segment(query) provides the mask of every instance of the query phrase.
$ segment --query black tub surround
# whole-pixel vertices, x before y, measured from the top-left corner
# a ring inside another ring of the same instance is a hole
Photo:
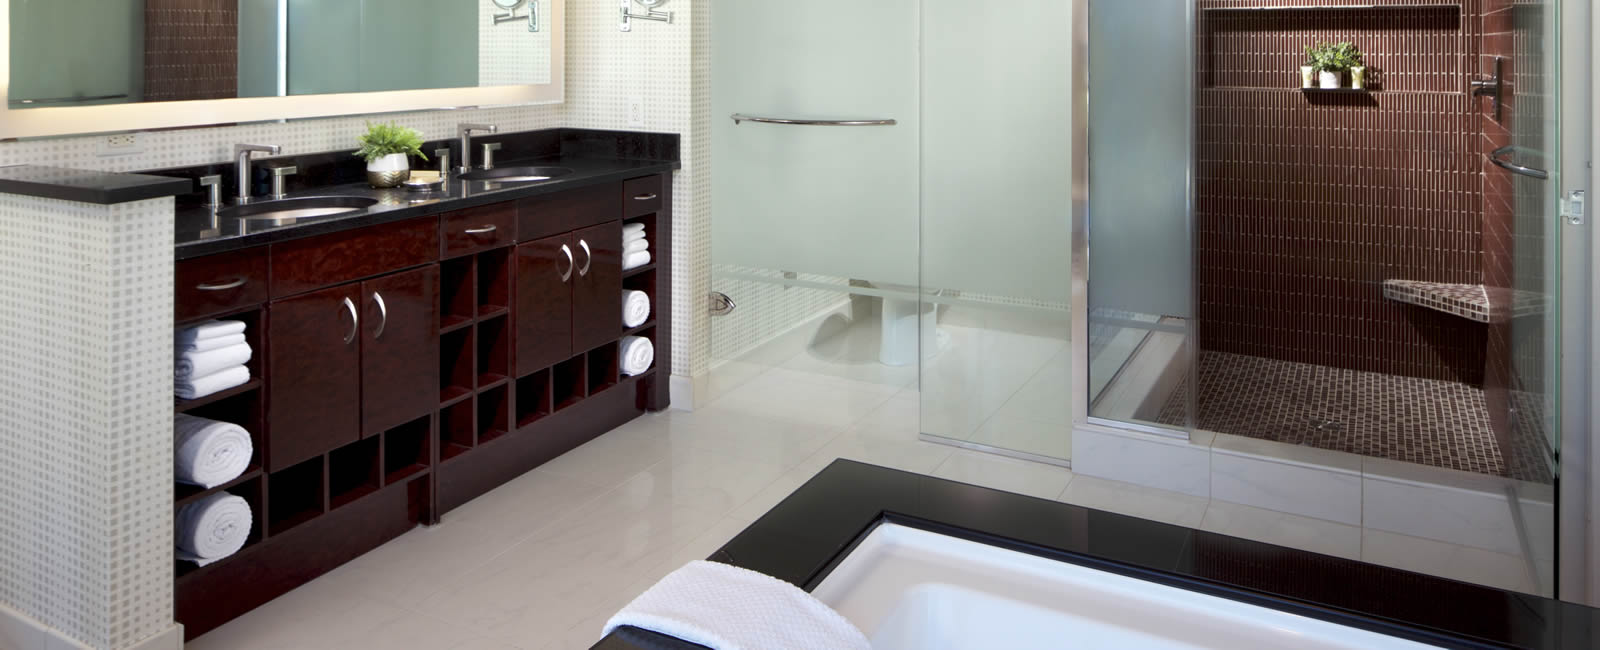
[[[1506,591],[1040,499],[839,459],[708,558],[770,575],[811,590],[878,524],[894,523],[1287,612],[1449,648],[1516,648],[1591,649],[1600,645],[1600,610],[1517,592]],[[638,628],[620,628],[594,646],[598,650],[691,649],[702,647]]]
[[[206,175],[222,176],[224,205],[233,205],[232,164],[219,164],[146,172],[178,179],[189,187],[179,201],[176,224],[176,259],[182,260],[295,239],[365,227],[517,199],[609,183],[678,169],[678,135],[565,129],[478,136],[473,146],[496,141],[504,146],[497,156],[495,167],[550,166],[572,169],[572,173],[541,182],[505,183],[460,180],[454,173],[443,191],[422,193],[403,189],[374,189],[365,182],[364,162],[345,151],[254,160],[253,204],[265,203],[267,169],[275,165],[294,164],[300,171],[291,178],[286,198],[325,197],[358,197],[378,200],[376,205],[351,214],[298,220],[291,225],[273,225],[267,221],[217,217],[213,209],[205,205],[195,180]],[[432,151],[454,145],[445,141],[431,141],[422,148],[431,157],[429,162],[412,161],[418,171],[437,169]],[[461,161],[460,154],[452,148],[451,161]]]

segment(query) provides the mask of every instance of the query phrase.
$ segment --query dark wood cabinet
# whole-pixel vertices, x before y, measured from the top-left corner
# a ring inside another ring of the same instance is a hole
[[[359,308],[362,298],[359,285],[351,284],[334,287],[271,303],[268,311],[269,371],[266,380],[270,397],[267,417],[270,424],[267,455],[269,471],[278,471],[360,438],[361,353]]]
[[[576,354],[616,340],[622,325],[622,224],[620,220],[576,231],[572,236],[576,241],[577,271],[574,275],[572,306],[572,352]]]
[[[565,360],[570,356],[572,337],[573,282],[577,275],[577,258],[570,235],[559,235],[521,244],[516,251],[515,322],[516,332],[515,343],[516,375],[522,376]]]
[[[430,413],[436,408],[439,356],[431,352],[438,350],[439,270],[435,264],[419,269],[388,275],[361,283],[363,317],[361,337],[362,436],[372,436]]]

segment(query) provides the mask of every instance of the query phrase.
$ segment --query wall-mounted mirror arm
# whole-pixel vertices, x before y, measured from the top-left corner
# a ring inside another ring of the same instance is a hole
[[[646,13],[642,14],[632,13],[630,3],[635,0],[620,0],[621,8],[620,31],[625,32],[631,32],[631,20],[637,19],[663,22],[671,24],[673,20],[673,12],[658,11],[654,8],[663,4],[666,0],[636,0],[647,9]]]

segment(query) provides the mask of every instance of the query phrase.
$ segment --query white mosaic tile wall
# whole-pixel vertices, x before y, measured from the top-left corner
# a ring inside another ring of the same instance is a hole
[[[838,291],[796,286],[784,286],[783,271],[721,264],[715,266],[711,287],[734,298],[738,307],[729,315],[712,317],[708,352],[700,356],[710,361],[737,359],[810,319],[828,310],[838,308],[849,301],[847,281],[829,276],[800,274],[795,278],[800,281],[840,285]]]
[[[514,13],[524,19],[497,23],[494,19],[496,15],[504,16],[508,12],[499,8],[490,0],[479,0],[479,85],[486,86],[550,83],[550,21],[552,16],[550,0],[531,0]],[[541,28],[539,32],[530,32],[527,18],[530,12],[529,6],[537,4]]]
[[[125,648],[166,630],[173,622],[172,563],[172,431],[171,424],[173,237],[171,197],[108,207],[0,194],[0,355],[0,436],[6,451],[0,455],[0,602],[92,648]]]

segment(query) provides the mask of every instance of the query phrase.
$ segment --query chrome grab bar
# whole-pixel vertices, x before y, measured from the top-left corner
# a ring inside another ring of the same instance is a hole
[[[740,113],[736,113],[731,116],[736,125],[744,121],[774,124],[811,126],[887,126],[896,125],[897,121],[892,119],[842,120],[789,119],[754,116]]]
[[[1550,177],[1548,171],[1540,169],[1528,167],[1511,162],[1503,157],[1515,153],[1518,148],[1516,145],[1508,145],[1497,149],[1489,154],[1490,161],[1496,165],[1513,173],[1541,180],[1546,180]]]

